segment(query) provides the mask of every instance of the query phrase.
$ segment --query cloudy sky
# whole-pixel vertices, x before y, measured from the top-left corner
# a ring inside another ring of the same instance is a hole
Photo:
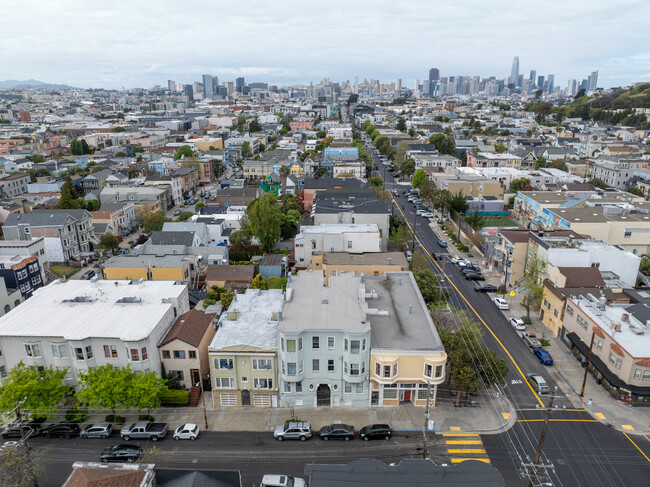
[[[274,84],[319,82],[325,76],[334,81],[354,80],[354,76],[390,81],[402,78],[405,86],[413,86],[413,80],[427,77],[429,67],[439,67],[442,76],[469,75],[508,77],[514,55],[520,57],[520,72],[527,77],[531,68],[541,75],[555,73],[556,85],[565,86],[569,78],[584,79],[593,70],[599,69],[599,86],[608,87],[650,80],[650,0],[443,0],[408,1],[392,0],[264,0],[183,0],[22,0],[4,2],[0,19],[0,79],[34,79],[83,87],[132,88],[166,84],[168,78],[185,84],[199,79],[202,73],[216,74],[222,82],[244,75],[247,81],[266,81]]]

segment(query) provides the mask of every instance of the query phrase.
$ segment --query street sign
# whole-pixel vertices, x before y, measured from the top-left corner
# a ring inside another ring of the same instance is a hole
[[[510,296],[515,296],[515,292],[513,291],[511,291],[510,294]]]

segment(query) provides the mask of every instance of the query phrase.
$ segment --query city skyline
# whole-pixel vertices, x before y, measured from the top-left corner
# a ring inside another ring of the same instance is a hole
[[[211,72],[223,80],[234,80],[239,77],[279,85],[306,84],[326,77],[332,80],[375,79],[390,82],[401,78],[407,87],[413,84],[408,80],[425,79],[430,66],[437,66],[441,76],[509,77],[512,57],[519,57],[519,72],[556,73],[556,86],[566,86],[570,79],[582,79],[584,74],[598,69],[600,87],[621,86],[650,79],[648,42],[650,38],[643,19],[650,17],[650,5],[640,0],[620,1],[614,10],[609,3],[580,1],[569,4],[550,1],[542,5],[512,8],[511,4],[499,1],[487,12],[475,10],[469,0],[438,6],[429,13],[408,3],[373,2],[372,6],[334,1],[326,7],[291,1],[269,4],[254,0],[208,7],[190,0],[181,10],[165,2],[139,2],[136,8],[124,1],[88,6],[76,0],[63,0],[54,4],[40,0],[27,0],[25,4],[8,5],[0,22],[4,37],[0,52],[0,71],[6,79],[35,79],[85,88],[149,87],[171,78],[187,85]],[[605,21],[627,26],[614,37],[598,35],[598,30]],[[432,29],[438,33],[426,57],[422,51]],[[541,15],[552,10],[553,4],[561,6],[562,16]],[[465,34],[459,35],[456,23],[462,21]],[[480,42],[471,32],[481,32]],[[125,6],[130,8],[125,22]]]

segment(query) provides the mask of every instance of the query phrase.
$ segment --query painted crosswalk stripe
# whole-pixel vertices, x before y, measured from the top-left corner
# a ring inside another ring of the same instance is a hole
[[[478,440],[446,440],[445,444],[450,445],[482,445],[482,441]]]
[[[441,436],[446,437],[476,437],[480,436],[478,434],[466,433],[446,433]]]
[[[484,454],[487,452],[483,449],[448,449],[448,453],[453,454]]]

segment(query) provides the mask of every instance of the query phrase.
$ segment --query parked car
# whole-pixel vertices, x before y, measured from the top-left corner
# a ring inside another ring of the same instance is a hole
[[[21,432],[21,427],[19,423],[15,423],[9,426],[1,432],[1,436],[6,439],[7,438],[22,438],[24,434],[24,436],[28,437],[39,436],[41,429],[41,425],[37,423],[29,422],[31,423],[23,423]]]
[[[274,433],[274,436],[277,440],[282,441],[286,439],[297,439],[304,441],[312,436],[312,431],[310,423],[301,421],[299,422],[291,421],[284,424],[276,426]]]
[[[104,422],[102,423],[98,423],[90,424],[86,426],[81,430],[80,435],[81,438],[106,438],[110,436],[113,430],[113,427],[111,423]]]
[[[120,433],[123,440],[128,441],[132,438],[137,439],[150,439],[155,442],[165,437],[168,431],[167,423],[155,423],[147,421],[138,421],[140,422],[126,424],[122,429]]]
[[[371,425],[365,426],[359,431],[359,437],[365,441],[373,439],[382,439],[387,440],[391,438],[392,432],[390,426],[386,424],[375,424]]]
[[[531,349],[540,348],[542,347],[542,344],[538,339],[535,333],[522,333],[522,338]]]
[[[487,284],[480,284],[476,283],[475,288],[474,287],[475,292],[484,292],[486,293],[491,292],[495,292],[497,291],[497,287],[493,285]]]
[[[407,251],[405,252],[406,260],[409,262],[413,261],[412,260],[412,253],[411,251]]]
[[[458,266],[461,270],[468,266],[472,265],[473,264],[469,261],[465,259],[460,259],[456,262],[457,268]]]
[[[265,474],[259,487],[305,487],[306,483],[304,479],[287,475]]]
[[[519,318],[514,317],[510,319],[510,323],[512,327],[516,329],[515,330],[521,331],[526,329],[526,326],[523,321]]]
[[[179,216],[182,212],[182,210],[181,209],[177,209],[175,210],[173,215],[175,216]]]
[[[79,435],[80,430],[79,425],[75,423],[69,422],[63,422],[51,425],[46,427],[41,430],[41,434],[46,438],[56,437],[61,438],[68,438]]]
[[[434,217],[433,213],[429,211],[425,211],[421,216],[425,218],[432,218]]]
[[[543,377],[537,374],[529,374],[526,376],[528,381],[536,392],[541,393],[548,393],[550,389]]]
[[[493,301],[498,308],[502,310],[508,310],[509,308],[509,306],[505,299],[499,298],[494,298]]]
[[[446,248],[448,247],[448,243],[444,240],[443,239],[439,239],[438,241],[438,245],[441,247]]]
[[[96,272],[93,270],[89,270],[85,272],[84,272],[80,278],[80,280],[89,280],[96,275]]]
[[[199,433],[199,429],[198,425],[192,423],[188,423],[178,427],[175,431],[173,436],[174,440],[178,440],[185,439],[194,440],[198,437]]]
[[[478,265],[472,264],[471,264],[462,268],[461,272],[464,274],[469,273],[467,272],[481,273],[482,269]]]
[[[320,429],[320,435],[321,439],[326,441],[330,439],[341,439],[347,441],[354,438],[355,434],[354,431],[354,427],[349,425],[343,424],[331,424]]]
[[[553,360],[549,353],[544,349],[542,348],[535,348],[533,351],[534,354],[539,360],[542,365],[553,365]]]
[[[142,456],[143,448],[137,445],[123,444],[117,444],[102,451],[100,458],[101,462],[133,462],[137,460]]]

